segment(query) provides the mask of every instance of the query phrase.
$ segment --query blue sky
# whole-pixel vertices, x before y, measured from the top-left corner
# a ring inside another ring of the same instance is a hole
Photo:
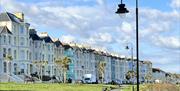
[[[48,32],[50,36],[58,38],[64,42],[74,42],[78,43],[91,45],[93,47],[100,48],[107,51],[112,52],[118,53],[123,55],[130,56],[130,52],[124,49],[128,42],[133,43],[134,50],[135,52],[135,0],[124,0],[125,5],[130,11],[130,13],[126,15],[126,17],[121,18],[113,12],[117,11],[116,10],[120,0],[1,0],[1,11],[7,11],[12,13],[17,12],[23,12],[27,21],[31,24],[31,27],[37,29],[38,32]],[[173,72],[180,73],[180,14],[180,0],[156,0],[154,3],[153,0],[139,0],[139,14],[140,48],[140,58],[143,60],[148,60],[152,62],[154,67],[160,68],[168,72]]]

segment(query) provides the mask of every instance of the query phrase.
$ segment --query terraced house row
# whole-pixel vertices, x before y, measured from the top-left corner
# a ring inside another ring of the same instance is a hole
[[[66,75],[66,79],[70,79],[73,82],[80,81],[84,81],[85,75],[87,74],[91,74],[97,82],[102,82],[102,81],[107,83],[112,81],[121,83],[130,82],[136,83],[136,75],[132,76],[127,74],[131,73],[136,73],[136,60],[124,56],[111,54],[111,53],[104,52],[96,49],[88,48],[82,45],[74,44],[76,43],[66,44],[61,42],[57,39],[52,39],[46,32],[37,34],[37,31],[34,29],[30,29],[30,24],[25,21],[23,13],[16,13],[14,14],[6,12],[0,14],[0,82],[12,81],[19,82],[24,82],[26,77],[32,77],[36,78],[36,81],[48,81],[54,78],[60,81],[63,81],[63,79]],[[152,63],[149,61],[140,61],[140,82],[146,82],[151,81],[152,75]],[[62,66],[58,62],[57,60],[62,60],[65,58],[70,59],[67,69],[67,74],[64,74],[64,70]],[[105,63],[103,68],[100,70],[100,62]]]

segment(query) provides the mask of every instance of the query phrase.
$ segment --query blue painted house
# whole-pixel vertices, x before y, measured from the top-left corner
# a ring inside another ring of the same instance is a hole
[[[69,65],[69,68],[67,72],[67,79],[75,80],[73,79],[75,79],[74,68],[74,51],[72,47],[70,45],[67,44],[63,45],[63,46],[65,50],[64,51],[64,56],[70,58],[71,62]]]

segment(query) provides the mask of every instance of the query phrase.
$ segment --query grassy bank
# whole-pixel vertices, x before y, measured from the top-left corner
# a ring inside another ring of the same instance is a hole
[[[0,83],[0,91],[2,90],[3,91],[13,90],[28,91],[102,91],[102,87],[103,88],[107,87],[106,88],[110,89],[110,87],[113,88],[118,88],[118,86],[114,85],[110,85],[94,84],[55,84],[47,83],[49,84],[43,83],[38,83],[40,84],[36,83],[35,84],[29,83],[30,84],[11,83]],[[140,91],[180,91],[180,87],[179,85],[167,84],[146,84],[144,85],[140,85]],[[121,91],[132,91],[132,85],[124,85],[118,90]],[[134,91],[136,91],[136,85],[134,85]],[[116,91],[118,91],[117,89]]]
[[[102,91],[102,89],[103,85],[99,84],[98,85],[96,84],[26,84],[10,83],[0,83],[0,90],[19,90],[26,91],[24,90],[31,91]]]

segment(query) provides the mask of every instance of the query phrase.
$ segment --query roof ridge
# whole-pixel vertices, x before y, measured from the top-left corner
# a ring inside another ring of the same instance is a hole
[[[12,20],[9,15],[9,12],[5,12],[5,13],[8,17],[10,21],[11,20],[12,22]]]

